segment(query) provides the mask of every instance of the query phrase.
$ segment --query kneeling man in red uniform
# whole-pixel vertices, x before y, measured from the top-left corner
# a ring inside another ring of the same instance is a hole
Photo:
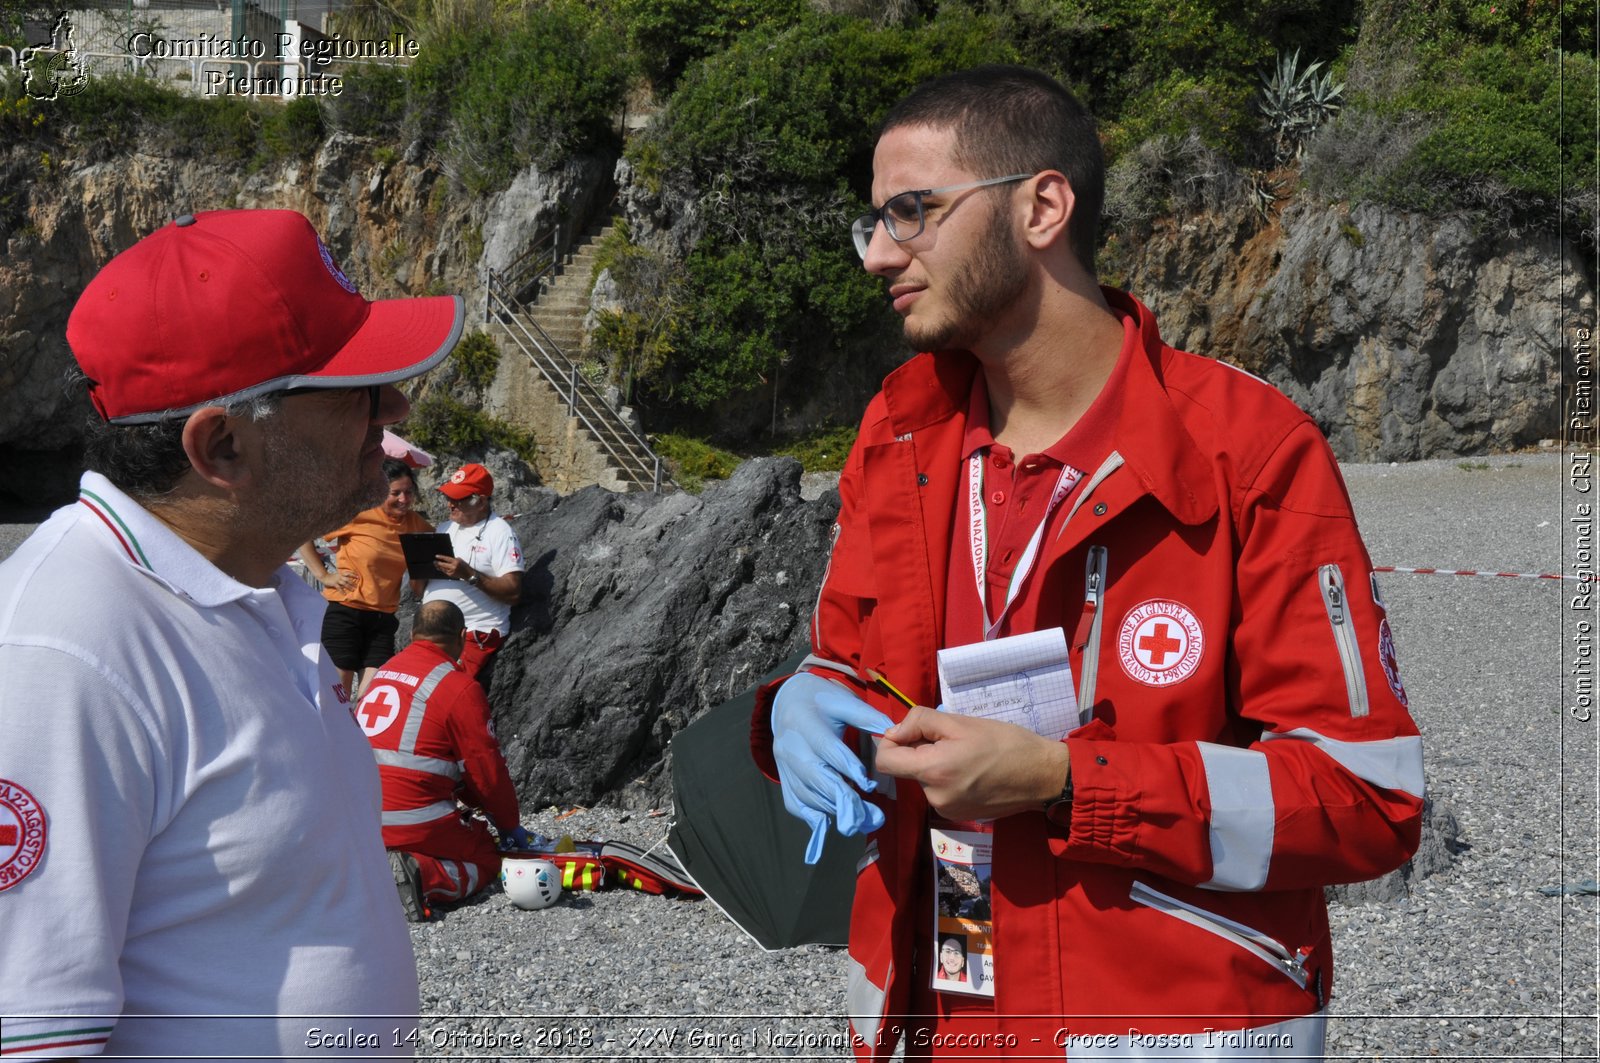
[[[494,732],[487,697],[459,664],[466,629],[461,611],[452,603],[437,601],[420,605],[413,624],[413,642],[378,670],[355,713],[379,764],[383,796],[382,833],[408,920],[426,919],[429,904],[464,900],[495,880],[501,863],[495,840],[483,820],[469,816],[471,810],[482,809],[508,847],[527,848],[528,836],[520,825],[517,797]]]

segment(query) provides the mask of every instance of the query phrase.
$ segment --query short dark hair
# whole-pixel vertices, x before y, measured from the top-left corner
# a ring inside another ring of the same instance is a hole
[[[413,490],[417,490],[417,483],[414,470],[404,461],[392,458],[386,458],[381,465],[387,482],[392,482],[403,477],[411,481]]]
[[[1021,66],[992,64],[942,75],[922,83],[888,112],[878,136],[904,125],[954,129],[956,140],[952,161],[981,178],[1054,169],[1066,175],[1077,201],[1069,225],[1069,239],[1075,256],[1093,278],[1097,233],[1104,196],[1104,157],[1093,118],[1068,89],[1041,71]]]
[[[436,599],[424,603],[418,607],[413,620],[412,634],[413,640],[422,639],[435,643],[446,642],[459,638],[465,627],[464,617],[458,606],[451,602]]]
[[[130,497],[145,503],[157,501],[175,487],[191,466],[183,447],[182,436],[188,416],[181,415],[147,423],[125,425],[108,423],[95,412],[86,417],[84,436],[84,460],[86,468],[102,475]],[[257,422],[277,413],[280,406],[281,393],[271,393],[225,406],[229,416],[248,416]]]

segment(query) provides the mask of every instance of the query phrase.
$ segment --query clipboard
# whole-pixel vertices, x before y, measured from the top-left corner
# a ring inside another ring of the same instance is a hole
[[[407,574],[413,580],[438,580],[455,579],[441,572],[435,565],[435,556],[453,556],[453,545],[449,534],[438,532],[402,532],[399,537],[407,567]]]

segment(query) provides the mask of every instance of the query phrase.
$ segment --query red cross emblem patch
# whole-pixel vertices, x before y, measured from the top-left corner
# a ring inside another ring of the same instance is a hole
[[[1196,671],[1204,652],[1204,634],[1198,618],[1189,608],[1172,600],[1152,599],[1137,606],[1128,613],[1121,624],[1118,637],[1118,656],[1123,669],[1131,678],[1146,685],[1161,687],[1186,679]]]
[[[0,779],[0,893],[17,885],[39,866],[46,845],[47,827],[43,808],[30,792],[9,780]]]
[[[394,687],[387,685],[375,685],[362,699],[355,713],[358,724],[369,738],[379,735],[393,723],[400,713],[400,696]]]

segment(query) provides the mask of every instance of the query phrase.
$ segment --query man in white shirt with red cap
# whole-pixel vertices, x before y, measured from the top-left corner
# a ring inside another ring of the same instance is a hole
[[[452,537],[453,556],[437,556],[435,565],[449,580],[435,580],[428,584],[423,601],[448,601],[459,607],[466,621],[467,635],[461,658],[462,667],[488,692],[492,677],[494,656],[510,630],[510,609],[520,599],[524,564],[519,539],[509,523],[492,509],[494,482],[491,473],[481,464],[467,462],[437,488],[447,499],[450,519],[440,524],[437,530]]]
[[[435,367],[459,340],[464,308],[456,296],[368,302],[342,272],[306,218],[292,211],[234,210],[182,216],[118,255],[85,288],[66,329],[97,414],[88,427],[79,499],[56,513],[0,566],[0,901],[0,1004],[7,1057],[269,1058],[402,1053],[392,1031],[414,1027],[419,1001],[414,959],[381,836],[379,775],[338,676],[319,642],[322,600],[283,564],[296,546],[384,497],[382,427],[405,417],[409,402],[393,384]]]

